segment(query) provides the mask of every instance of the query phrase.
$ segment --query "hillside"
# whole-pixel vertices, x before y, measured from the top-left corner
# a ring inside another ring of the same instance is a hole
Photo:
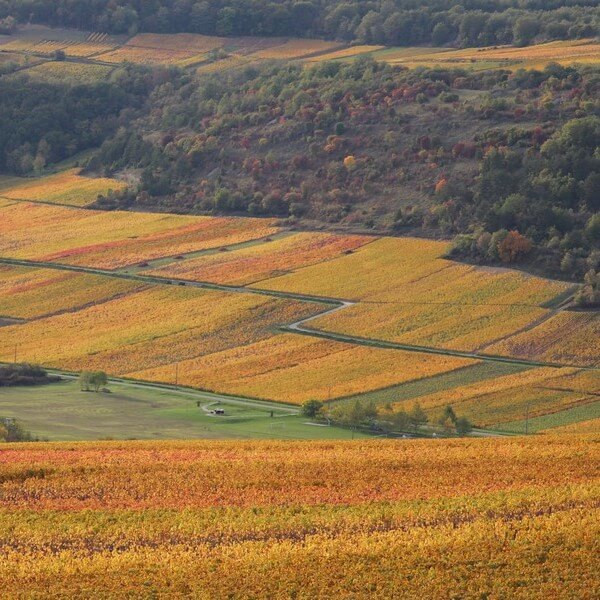
[[[591,40],[517,48],[490,48],[453,51],[430,48],[399,49],[347,45],[312,39],[210,37],[194,34],[139,34],[131,38],[29,27],[1,42],[0,53],[16,71],[0,77],[3,135],[0,141],[0,169],[26,177],[54,171],[59,160],[77,160],[97,182],[67,198],[55,187],[71,183],[44,179],[54,201],[72,204],[75,197],[88,206],[98,195],[97,208],[279,217],[300,228],[422,235],[446,239],[462,233],[452,251],[455,258],[486,264],[521,262],[536,272],[582,281],[585,272],[598,269],[598,148],[600,137],[598,70],[599,45]],[[497,250],[510,230],[518,230],[517,252],[502,253]],[[32,200],[47,192],[42,189],[27,191]],[[8,196],[21,199],[16,188]],[[62,51],[64,60],[51,59]]]
[[[477,426],[515,431],[549,429],[598,417],[600,323],[597,310],[575,310],[574,298],[580,286],[505,269],[492,269],[458,263],[444,258],[450,244],[421,239],[294,231],[268,219],[103,211],[33,198],[44,185],[5,187],[0,204],[0,313],[3,325],[0,341],[0,361],[26,361],[69,372],[102,370],[114,377],[210,391],[227,403],[232,397],[299,405],[311,400],[321,401],[329,418],[346,419],[340,412],[358,403],[371,409],[383,423],[419,403],[434,426],[448,404]],[[32,412],[34,406],[13,391],[3,395],[7,407],[38,435],[69,435],[56,417],[66,404],[48,405],[49,429]],[[110,435],[126,436],[136,399],[125,398]],[[85,176],[69,174],[59,179],[65,199],[70,182],[74,190],[87,189]],[[139,412],[155,433],[157,415],[139,399]],[[184,404],[164,404],[165,428],[172,417],[193,415],[174,412]],[[100,398],[104,412],[116,410],[109,398]],[[161,437],[135,426],[129,434]],[[64,402],[82,401],[70,390]]]
[[[104,144],[90,166],[115,172],[133,167],[142,170],[139,195],[124,194],[123,200],[98,202],[100,207],[124,206],[287,216],[307,226],[322,224],[402,232],[419,230],[431,236],[477,231],[477,235],[515,228],[545,249],[544,259],[557,268],[566,253],[578,249],[575,258],[585,258],[599,245],[592,216],[598,209],[596,149],[600,140],[596,70],[550,67],[541,73],[488,72],[477,74],[448,70],[402,71],[366,59],[348,64],[325,62],[307,69],[291,65],[249,68],[157,89],[151,99],[153,111]]]

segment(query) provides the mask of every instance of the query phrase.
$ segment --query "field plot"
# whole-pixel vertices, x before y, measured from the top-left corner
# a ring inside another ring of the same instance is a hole
[[[209,356],[203,356],[180,363],[180,370],[186,384],[230,394],[236,394],[297,404],[309,399],[325,401],[418,379],[477,363],[469,359],[417,353],[409,353],[354,345],[289,334],[280,334],[256,343],[237,347]],[[135,378],[167,382],[172,381],[172,368],[160,367],[127,374]]]
[[[411,344],[463,350],[475,350],[533,324],[550,313],[542,305],[570,288],[568,284],[532,277],[506,270],[482,269],[441,259],[447,245],[443,243],[407,238],[401,239],[385,238],[373,242],[349,255],[298,270],[292,273],[260,282],[256,287],[335,297],[362,301],[357,305],[311,322],[311,328]]]
[[[330,52],[341,47],[340,43],[314,39],[289,39],[279,45],[255,52],[253,56],[257,58],[285,60],[296,59],[313,55]]]
[[[35,269],[0,265],[0,316],[21,319],[32,319],[79,309],[92,304],[100,304],[109,300],[131,292],[142,286],[119,279],[47,269]]]
[[[558,427],[549,430],[550,433],[583,434],[600,434],[600,417],[596,418]]]
[[[168,365],[168,382],[173,380],[175,363],[257,341],[272,336],[271,331],[279,325],[314,313],[319,309],[309,303],[302,303],[252,294],[238,294],[207,292],[189,288],[158,286],[136,289],[118,282],[96,291],[97,300],[78,307],[75,298],[71,303],[72,310],[55,310],[53,316],[3,328],[0,343],[0,359],[10,361],[10,349],[17,346],[21,360],[77,371],[88,369],[101,369],[116,375]],[[47,283],[49,297],[58,296],[58,290],[65,291],[65,282],[59,279]],[[72,274],[70,285],[74,290],[84,287],[89,278],[81,274]],[[25,286],[22,291],[16,290],[13,295],[26,301],[31,292]],[[188,377],[183,368],[181,382],[185,383]],[[93,299],[94,289],[86,292]],[[5,316],[21,316],[14,312]],[[52,284],[58,288],[52,291]]]
[[[582,372],[575,369],[536,368],[517,373],[419,397],[419,402],[434,420],[439,417],[444,407],[450,404],[458,414],[465,415],[477,425],[483,427],[494,425],[502,428],[502,423],[559,412],[576,406],[597,402],[600,389],[600,372]],[[399,408],[409,408],[409,403],[405,401],[399,404]]]
[[[0,256],[31,259],[102,268],[114,269],[165,256],[171,256],[193,251],[224,246],[267,236],[277,231],[273,221],[266,219],[247,219],[182,216],[149,213],[105,212],[36,204],[19,203],[11,205],[9,200],[0,201]]]
[[[572,312],[566,311],[558,314],[533,329],[507,339],[486,349],[489,353],[522,357],[532,359],[592,366],[600,366],[600,312]]]
[[[113,51],[99,55],[98,60],[115,63],[124,62],[132,62],[144,64],[179,64],[184,66],[193,62],[200,62],[208,51],[223,47],[227,38],[223,38],[193,34],[178,33],[180,34],[139,34],[132,38],[123,46]]]
[[[204,256],[170,264],[149,272],[160,276],[240,285],[246,285],[289,272],[295,269],[328,260],[352,251],[375,239],[363,236],[344,236],[332,234],[308,233],[298,233],[279,239],[223,254]]]
[[[599,500],[597,437],[555,435],[532,438],[473,440],[322,442],[110,442],[21,445],[8,445],[0,457],[0,493],[4,502],[0,517],[0,577],[9,596],[26,589],[31,596],[79,598],[137,596],[204,597],[391,598],[401,589],[405,598],[497,597],[534,598],[590,598],[598,596],[597,545],[600,528],[594,512]]]
[[[358,45],[330,52],[307,58],[307,62],[318,62],[330,60],[339,60],[351,58],[371,53],[385,48],[384,46],[376,45]]]
[[[113,49],[122,42],[120,37],[69,29],[51,28],[39,25],[28,25],[18,30],[16,34],[9,36],[0,36],[0,52],[11,51],[29,53],[45,56],[51,56],[58,50],[62,50],[68,56],[87,58]]]
[[[6,65],[7,63],[11,63],[20,67],[28,66],[32,66],[41,63],[44,59],[39,58],[25,55],[20,53],[5,51],[3,50],[0,44],[0,65]]]
[[[557,62],[564,65],[579,63],[584,64],[600,64],[600,45],[595,39],[559,41],[524,47],[501,46],[482,48],[469,48],[461,50],[442,50],[438,48],[388,48],[372,53],[373,58],[394,64],[410,67],[454,67],[478,70],[494,68],[534,68],[541,69],[551,62]]]
[[[108,78],[113,69],[113,67],[88,63],[64,62],[49,61],[29,68],[26,72],[28,76],[37,79],[50,82],[63,82],[68,81],[81,84],[86,83],[93,83]]]
[[[13,185],[7,186],[0,184],[0,197],[12,199],[35,201],[76,206],[85,206],[95,202],[98,196],[107,194],[110,190],[117,191],[124,189],[126,184],[118,180],[107,178],[92,178],[79,175],[79,168],[73,168],[54,175],[33,179],[13,180]],[[55,65],[59,65],[56,75],[61,78],[60,72],[63,66],[67,67],[66,71],[70,71],[73,66],[76,73],[81,66],[85,70],[89,67],[103,69],[94,65],[82,65],[70,63],[49,63],[45,65],[39,65],[44,69],[48,66],[53,72]]]
[[[169,383],[173,381],[177,362],[180,383],[219,392],[296,403],[312,398],[323,400],[383,387],[472,364],[471,360],[431,355],[405,355],[395,351],[361,347],[287,334],[273,335],[277,327],[317,313],[322,306],[253,294],[209,292],[165,285],[143,286],[106,278],[58,272],[54,275],[42,269],[5,268],[6,282],[0,289],[0,314],[7,317],[48,317],[3,327],[0,342],[0,360],[11,361],[16,346],[20,360],[73,370],[102,369],[112,374]]]

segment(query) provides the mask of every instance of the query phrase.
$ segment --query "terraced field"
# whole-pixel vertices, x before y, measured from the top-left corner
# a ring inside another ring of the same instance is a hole
[[[103,442],[6,446],[0,458],[0,552],[0,575],[5,593],[16,595],[25,588],[32,596],[82,598],[93,596],[131,596],[210,597],[394,597],[400,587],[405,598],[494,597],[545,598],[592,598],[598,595],[597,542],[600,532],[595,512],[599,502],[597,437],[555,435],[516,439],[342,442]]]

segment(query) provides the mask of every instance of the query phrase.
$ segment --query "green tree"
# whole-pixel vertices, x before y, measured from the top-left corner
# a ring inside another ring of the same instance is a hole
[[[448,432],[452,430],[455,426],[457,421],[457,417],[451,405],[446,405],[442,414],[438,421],[439,425],[443,427]]]
[[[90,391],[92,384],[92,373],[88,371],[81,371],[79,378],[80,387],[81,391]]]
[[[409,421],[415,432],[417,431],[428,422],[428,418],[425,412],[421,406],[419,402],[416,401],[408,415]]]
[[[470,434],[473,428],[472,424],[468,418],[464,417],[458,417],[455,422],[455,426],[457,434],[462,437]]]
[[[301,414],[306,417],[311,418],[315,418],[319,414],[323,407],[323,403],[319,401],[315,400],[308,400],[302,404],[301,409]]]
[[[102,371],[97,371],[92,374],[91,383],[93,386],[96,393],[102,388],[106,386],[108,382],[108,379],[106,373]]]

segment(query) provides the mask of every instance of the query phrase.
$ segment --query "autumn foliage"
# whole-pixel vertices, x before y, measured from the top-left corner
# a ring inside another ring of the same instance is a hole
[[[0,576],[6,596],[17,596],[24,589],[30,597],[308,598],[392,598],[400,588],[406,598],[490,597],[551,598],[594,597],[597,589],[597,542],[600,532],[594,510],[600,498],[597,480],[598,446],[596,437],[562,435],[524,439],[339,442],[114,442],[5,445],[0,456]]]

